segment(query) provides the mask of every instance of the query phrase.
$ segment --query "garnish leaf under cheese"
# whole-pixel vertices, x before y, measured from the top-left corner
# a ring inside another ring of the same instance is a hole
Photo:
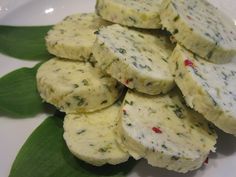
[[[9,177],[17,177],[21,176],[26,177],[79,177],[125,177],[128,175],[137,162],[131,159],[127,162],[119,165],[114,166],[110,165],[106,165],[102,167],[95,167],[88,164],[74,157],[69,151],[63,138],[63,118],[57,116],[53,116],[46,119],[30,136],[24,144],[18,154],[14,162],[10,172]]]
[[[22,118],[25,117],[30,117],[36,115],[44,110],[44,107],[42,103],[42,100],[37,92],[36,77],[37,70],[40,65],[41,64],[38,64],[32,68],[21,68],[11,72],[0,78],[0,111],[2,115],[6,115],[12,117]]]

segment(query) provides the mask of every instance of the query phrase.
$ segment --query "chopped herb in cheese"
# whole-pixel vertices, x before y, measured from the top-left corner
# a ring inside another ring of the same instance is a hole
[[[170,58],[169,63],[172,73],[175,77],[176,83],[182,92],[189,106],[204,115],[204,117],[213,123],[218,127],[224,131],[232,134],[236,136],[236,72],[236,63],[220,64],[215,64],[205,61],[193,54],[188,51],[179,45],[178,44]]]
[[[100,166],[107,163],[115,165],[123,162],[128,161],[129,155],[118,146],[116,142],[116,136],[115,129],[117,125],[117,122],[120,109],[120,105],[115,104],[110,107],[93,113],[75,114],[69,114],[65,116],[64,123],[64,138],[69,149],[75,156],[84,161],[96,166]]]
[[[188,108],[183,104],[182,96],[177,89],[165,95],[157,96],[149,96],[140,94],[130,91],[125,96],[122,108],[122,115],[118,125],[118,129],[117,132],[119,136],[119,142],[123,148],[125,150],[136,159],[144,158],[147,159],[148,163],[154,166],[160,167],[179,172],[185,173],[188,171],[196,169],[202,166],[210,151],[214,151],[217,137],[213,128],[212,125],[199,114]]]
[[[162,0],[145,0],[147,1],[141,0],[97,0],[96,6],[96,10],[97,14],[101,16],[103,19],[116,23],[127,26],[134,27],[142,28],[151,29],[161,28],[160,19],[159,14],[160,16],[160,7]]]
[[[115,102],[119,97],[123,89],[123,87],[114,79],[103,73],[100,69],[88,62],[82,62],[62,59],[54,58],[41,65],[37,73],[37,84],[38,90],[41,96],[45,101],[54,105],[62,111],[67,113],[88,112],[95,111],[109,106]]]
[[[109,74],[123,84],[132,89],[145,93],[152,95],[169,92],[169,90],[173,88],[174,84],[173,78],[169,70],[167,60],[173,49],[168,39],[168,37],[162,34],[153,34],[143,31],[143,32],[130,29],[123,27],[119,25],[113,25],[107,27],[101,28],[97,33],[97,38],[94,45],[93,50],[94,57],[97,61],[99,66]]]
[[[103,20],[94,13],[79,13],[81,14],[76,14],[68,16],[62,21],[54,26],[48,33],[46,37],[46,42],[47,48],[50,53],[63,58],[78,60],[82,61],[94,59],[91,57],[92,51],[92,47],[96,37],[94,33],[99,27],[108,25],[109,23]]]
[[[163,1],[161,13],[161,22],[164,28],[171,32],[175,40],[186,48],[207,60],[214,63],[226,63],[231,60],[232,56],[236,55],[236,29],[233,21],[226,16],[218,9],[205,0],[186,0],[182,1],[178,0],[167,0]]]

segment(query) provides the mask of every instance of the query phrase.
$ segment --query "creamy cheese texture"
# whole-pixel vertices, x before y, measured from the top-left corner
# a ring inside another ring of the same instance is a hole
[[[56,58],[53,58],[40,66],[37,73],[37,85],[40,95],[45,101],[54,105],[62,111],[67,113],[88,112],[99,110],[112,104],[118,99],[122,91],[123,87],[116,80],[105,74],[98,68],[94,64],[83,62],[69,60]]]
[[[64,123],[64,138],[69,149],[75,156],[84,161],[96,166],[100,166],[106,164],[106,163],[115,165],[124,162],[128,160],[129,156],[126,152],[120,149],[116,142],[116,136],[115,129],[117,125],[117,120],[120,110],[120,104],[114,104],[114,105],[94,113],[78,114],[69,114],[65,116]]]
[[[46,37],[46,45],[49,52],[59,57],[83,61],[91,59],[91,53],[92,47],[96,37],[94,33],[99,27],[110,24],[103,20],[94,13],[81,13],[79,14],[75,14],[67,17],[62,21],[55,25],[53,27],[48,33]]]
[[[207,60],[214,63],[226,63],[231,60],[232,56],[236,55],[236,27],[231,19],[224,14],[218,9],[205,0],[167,0],[163,1],[161,13],[161,22],[164,28],[171,32],[175,40],[186,48]]]
[[[123,149],[128,151],[130,155],[137,159],[143,158],[147,159],[148,163],[154,166],[160,167],[179,172],[185,173],[188,171],[196,169],[202,166],[210,151],[214,151],[217,137],[211,124],[207,121],[199,114],[186,107],[183,103],[182,96],[175,90],[165,95],[157,96],[148,96],[129,91],[126,95],[123,103],[121,120],[119,122],[117,131],[120,138],[119,142],[123,148]]]
[[[236,63],[222,64],[214,64],[201,59],[195,55],[191,53],[182,47],[178,45],[171,56],[169,62],[171,70],[175,78],[176,83],[182,92],[188,105],[192,108],[204,115],[204,117],[213,123],[218,127],[224,131],[232,134],[236,136],[236,72]]]
[[[111,26],[105,27],[96,32],[97,38],[94,44],[93,50],[93,54],[98,63],[97,62],[98,66],[123,84],[132,89],[145,93],[152,95],[168,92],[174,85],[174,81],[172,76],[169,70],[167,61],[169,56],[171,53],[173,48],[169,41],[167,36],[160,34],[153,34],[143,31],[138,31],[126,28],[116,24]]]
[[[152,29],[161,28],[160,19],[160,8],[162,0],[97,0],[96,7],[96,11],[98,15],[105,19],[114,23],[116,23],[127,26],[134,27]]]

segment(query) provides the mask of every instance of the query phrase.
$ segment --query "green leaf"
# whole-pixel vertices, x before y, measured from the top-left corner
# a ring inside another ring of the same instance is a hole
[[[126,163],[119,165],[114,166],[108,165],[101,167],[94,167],[79,160],[72,155],[69,151],[63,139],[63,119],[54,116],[48,118],[36,129],[28,139],[21,149],[14,162],[10,173],[9,177],[124,177],[133,168],[136,163],[134,160],[130,160]]]
[[[42,101],[38,93],[36,83],[36,74],[37,70],[41,63],[34,66],[36,67],[30,68],[24,68],[18,69],[0,78],[0,112],[9,116],[14,117],[29,117],[35,115],[43,110],[43,106]]]
[[[2,53],[16,58],[28,60],[43,60],[51,58],[52,55],[51,55],[47,52],[44,39],[46,34],[48,31],[52,26],[41,26],[29,27],[9,26],[0,26],[0,52]]]

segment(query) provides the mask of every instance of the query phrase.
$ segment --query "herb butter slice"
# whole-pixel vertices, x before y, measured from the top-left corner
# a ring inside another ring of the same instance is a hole
[[[64,123],[64,138],[70,151],[77,157],[82,160],[93,165],[98,166],[103,165],[107,163],[115,165],[124,162],[128,160],[129,156],[126,152],[121,149],[116,142],[116,136],[115,129],[117,125],[118,115],[120,111],[120,105],[115,104],[107,108],[94,113],[78,114],[69,114],[65,116]]]
[[[101,16],[102,18],[112,22],[127,26],[134,27],[149,29],[154,29],[161,28],[160,17],[160,8],[162,0],[148,0],[144,1],[136,0],[97,0],[96,6],[96,10],[97,14]]]
[[[120,138],[119,142],[123,148],[123,149],[128,151],[130,155],[137,159],[143,158],[147,159],[148,163],[156,167],[160,167],[179,172],[185,173],[188,171],[199,168],[205,161],[210,151],[215,151],[214,145],[216,144],[216,135],[211,124],[206,121],[201,115],[188,108],[183,104],[182,95],[175,91],[173,91],[165,95],[155,97],[151,96],[143,95],[129,91],[126,95],[123,103],[121,120],[119,122],[117,131]]]
[[[62,21],[55,25],[48,33],[46,37],[46,44],[47,48],[50,53],[62,58],[72,59],[77,60],[83,61],[91,59],[90,57],[92,52],[92,47],[96,37],[94,33],[99,27],[110,24],[103,20],[94,13],[81,13],[79,14],[75,14],[67,17]]]
[[[106,107],[114,103],[119,97],[122,91],[123,86],[119,85],[117,81],[106,74],[105,74],[97,67],[90,63],[68,60],[56,58],[53,58],[40,66],[37,73],[37,85],[40,95],[45,101],[54,105],[62,111],[67,113],[88,112],[95,111]]]
[[[214,63],[226,63],[231,60],[232,56],[236,55],[236,28],[232,20],[226,16],[219,10],[205,0],[164,0],[162,6],[162,8],[160,16],[162,25],[169,31],[171,32],[175,40],[186,48],[207,60]]]
[[[167,60],[172,51],[172,46],[169,41],[167,36],[163,35],[156,35],[145,32],[138,31],[126,28],[116,24],[111,26],[101,28],[97,33],[97,38],[94,44],[93,51],[94,56],[97,61],[99,66],[109,74],[116,79],[131,89],[134,89],[140,92],[149,94],[153,95],[161,93],[165,93],[172,89],[174,85],[174,81],[172,76],[169,70]]]
[[[212,122],[218,127],[224,131],[231,134],[236,135],[236,84],[236,63],[222,64],[214,64],[201,59],[195,55],[191,53],[182,47],[178,45],[175,49],[169,61],[171,70],[175,78],[176,83],[182,92],[188,105],[192,108],[204,115],[205,118]]]

